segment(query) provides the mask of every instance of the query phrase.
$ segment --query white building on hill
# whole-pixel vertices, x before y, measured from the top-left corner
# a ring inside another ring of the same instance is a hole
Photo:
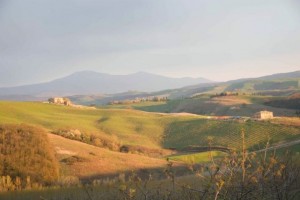
[[[267,111],[261,111],[256,113],[255,113],[253,117],[253,118],[258,119],[272,119],[273,117],[273,112]]]

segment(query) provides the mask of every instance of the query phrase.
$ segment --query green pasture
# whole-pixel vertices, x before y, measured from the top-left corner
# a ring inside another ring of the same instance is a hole
[[[190,145],[208,146],[207,137],[213,137],[212,145],[239,149],[241,145],[241,130],[245,130],[247,148],[261,148],[269,139],[272,144],[286,139],[286,141],[300,138],[300,127],[276,124],[273,124],[269,122],[251,121],[242,122],[237,120],[220,120],[206,119],[201,116],[180,116],[145,112],[127,109],[84,109],[34,102],[0,102],[0,123],[24,123],[41,126],[51,131],[61,129],[77,129],[86,134],[93,134],[105,136],[112,136],[116,138],[123,144],[129,144],[146,146],[156,148],[183,148]]]
[[[212,151],[210,152],[192,153],[190,154],[176,155],[168,157],[170,161],[180,161],[188,164],[192,164],[199,163],[208,162],[215,158],[222,157],[225,155],[226,155],[226,153],[218,151]]]

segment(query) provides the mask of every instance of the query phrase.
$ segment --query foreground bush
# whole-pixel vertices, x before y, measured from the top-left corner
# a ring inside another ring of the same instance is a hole
[[[134,172],[127,178],[124,174],[115,179],[95,180],[90,184],[80,184],[78,180],[74,179],[66,180],[67,183],[74,183],[66,187],[65,183],[61,185],[63,188],[49,188],[42,191],[30,191],[26,193],[20,193],[16,195],[13,193],[0,194],[0,198],[4,197],[7,199],[36,199],[42,197],[42,199],[85,199],[92,200],[101,199],[114,200],[118,199],[127,200],[186,200],[215,200],[219,199],[226,200],[236,199],[237,200],[259,199],[271,200],[275,199],[280,200],[300,199],[300,163],[297,157],[289,152],[277,154],[275,151],[268,152],[266,147],[264,152],[257,153],[253,152],[251,153],[247,152],[245,137],[244,132],[242,132],[241,146],[242,152],[230,151],[228,155],[220,159],[214,159],[213,154],[209,153],[210,163],[188,165],[190,175],[178,176],[178,168],[170,161],[163,172],[166,178],[158,180],[150,173],[147,179],[143,179]],[[212,141],[207,142],[211,145]]]
[[[287,200],[300,198],[300,173],[299,160],[297,161],[288,153],[283,156],[276,156],[275,154],[263,155],[237,153],[233,152],[228,156],[222,160],[214,161],[210,164],[189,166],[195,175],[185,178],[176,177],[176,171],[172,166],[171,162],[165,172],[169,179],[169,183],[161,182],[156,182],[155,186],[151,185],[151,181],[143,181],[136,176],[132,176],[128,182],[119,187],[119,191],[122,195],[117,198],[122,199],[156,199],[175,200],[188,199],[199,200],[220,199],[225,200],[238,199],[242,200],[247,199],[270,199]]]
[[[58,165],[55,160],[53,150],[50,145],[46,132],[42,129],[35,127],[22,124],[23,125],[0,125],[0,190],[13,190],[27,187],[28,188],[34,184],[37,185],[48,185],[55,182],[58,177]]]
[[[51,188],[37,191],[35,190],[18,193],[8,193],[0,194],[0,198],[19,200],[17,199],[55,199],[74,200],[78,199],[97,200],[178,200],[230,200],[234,199],[239,200],[248,200],[252,199],[263,200],[296,200],[300,198],[299,165],[292,155],[288,153],[282,156],[277,156],[273,153],[269,154],[247,154],[231,152],[228,156],[221,160],[214,160],[212,157],[212,162],[208,164],[196,165],[189,166],[193,175],[181,177],[176,176],[176,169],[170,161],[164,172],[168,178],[164,180],[154,180],[150,173],[148,179],[142,180],[137,174],[133,173],[128,177],[121,176],[116,179],[110,179],[96,180],[91,184],[76,184],[77,186],[66,187],[65,185],[61,188]]]
[[[122,184],[119,190],[122,195],[118,199],[172,199],[176,200],[183,199],[197,199],[201,200],[212,199],[229,199],[273,199],[283,200],[296,199],[300,199],[300,158],[287,151],[283,154],[278,154],[274,151],[268,152],[266,147],[265,151],[258,153],[253,152],[249,154],[247,151],[244,131],[242,131],[241,147],[242,151],[238,152],[231,151],[228,155],[221,159],[214,160],[211,153],[209,155],[211,162],[206,164],[188,166],[194,175],[184,178],[176,176],[176,170],[170,161],[165,172],[169,180],[169,185],[163,181],[157,182],[156,186],[151,185],[151,180],[143,181],[138,177],[133,175],[127,183]]]

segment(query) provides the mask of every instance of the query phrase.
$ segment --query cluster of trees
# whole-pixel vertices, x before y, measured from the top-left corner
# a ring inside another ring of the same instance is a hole
[[[240,94],[237,92],[224,92],[220,93],[216,93],[215,95],[211,95],[210,98],[218,97],[227,96],[237,96]]]
[[[54,134],[62,136],[66,138],[79,141],[85,143],[93,145],[98,147],[105,148],[106,148],[113,151],[119,151],[121,146],[121,144],[116,136],[106,137],[101,137],[95,134],[90,134],[90,135],[80,131],[81,130],[74,129],[76,130],[58,129],[60,130],[52,131],[53,135]]]
[[[126,153],[133,153],[146,155],[151,157],[155,157],[164,155],[165,151],[158,149],[149,148],[141,146],[135,145],[122,145],[120,141],[118,140],[117,136],[112,136],[108,137],[100,136],[96,134],[91,134],[89,135],[77,129],[71,130],[67,130],[62,129],[54,131],[51,133],[56,134],[62,136],[69,139],[75,140],[92,145],[99,147],[108,149],[114,151],[116,151]]]
[[[150,96],[152,97],[147,97],[131,99],[124,100],[114,101],[109,102],[110,105],[121,104],[130,104],[144,102],[150,101],[155,102],[168,101],[168,97],[162,96],[164,97],[156,96]]]
[[[163,149],[150,148],[138,145],[122,145],[120,148],[120,152],[126,153],[130,153],[141,154],[151,157],[161,157],[166,155],[170,152],[166,151],[162,150]]]
[[[29,187],[29,182],[44,185],[49,185],[53,183],[57,180],[59,172],[58,168],[58,164],[55,159],[53,150],[47,138],[46,132],[42,129],[35,127],[22,124],[20,125],[0,125],[0,176],[2,177],[0,180],[0,186],[3,190],[4,185],[9,185],[13,188],[12,183],[14,183],[16,188],[20,187],[22,188]],[[19,180],[28,180],[22,182]]]

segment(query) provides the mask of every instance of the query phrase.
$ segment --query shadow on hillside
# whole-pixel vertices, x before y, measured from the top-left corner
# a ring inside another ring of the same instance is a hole
[[[195,114],[205,115],[220,116],[224,115],[229,116],[248,116],[248,117],[252,116],[257,112],[263,110],[269,110],[273,112],[277,116],[294,116],[296,115],[294,110],[290,109],[274,107],[263,103],[264,102],[259,103],[255,101],[250,103],[243,100],[243,97],[232,97],[232,99],[229,99],[225,97],[209,98],[204,99],[198,98],[176,100],[172,100],[160,105],[153,105],[147,106],[135,107],[135,109],[151,112],[176,113],[185,112]]]
[[[209,151],[209,146],[211,145],[210,150],[223,151],[228,151],[231,149],[227,146],[223,146],[224,142],[220,142],[219,139],[224,133],[223,128],[224,126],[231,127],[233,123],[239,125],[239,122],[232,120],[218,120],[198,118],[199,119],[190,119],[178,121],[174,121],[167,126],[164,131],[164,139],[161,145],[163,148],[176,150],[179,151],[198,152],[202,152]],[[234,126],[236,132],[240,132],[239,126]],[[212,138],[211,144],[209,144],[209,138]]]
[[[147,168],[136,170],[132,170],[124,171],[116,173],[112,173],[103,175],[103,174],[81,177],[79,177],[80,182],[85,184],[87,183],[93,183],[93,181],[97,181],[110,182],[120,181],[120,179],[127,180],[125,181],[129,180],[129,178],[134,176],[138,177],[142,180],[148,180],[151,175],[151,180],[161,180],[166,179],[168,178],[168,174],[172,173],[177,177],[179,177],[193,174],[192,170],[191,172],[191,167],[187,164],[172,162],[168,163],[165,167],[151,168]],[[199,164],[195,164],[197,165],[193,165],[193,167],[198,168],[202,165]],[[172,167],[168,166],[171,163]]]
[[[125,180],[129,180],[127,179],[134,174],[143,180],[148,179],[150,175],[154,180],[160,180],[168,178],[167,174],[171,171],[177,177],[179,177],[194,174],[191,170],[191,164],[184,163],[175,161],[171,161],[167,158],[168,163],[164,167],[150,168],[146,168],[132,171],[125,171],[117,173],[113,173],[102,175],[104,174],[98,175],[88,176],[80,178],[81,183],[90,183],[94,180],[115,180],[119,179],[120,175],[125,176]],[[218,151],[226,153],[230,153],[230,149],[225,147],[220,147],[214,146],[216,147],[190,147],[184,148],[180,151],[175,150],[171,156],[186,155],[204,152],[213,151]],[[200,163],[193,163],[193,169],[198,168],[202,166],[207,164],[207,162]]]

